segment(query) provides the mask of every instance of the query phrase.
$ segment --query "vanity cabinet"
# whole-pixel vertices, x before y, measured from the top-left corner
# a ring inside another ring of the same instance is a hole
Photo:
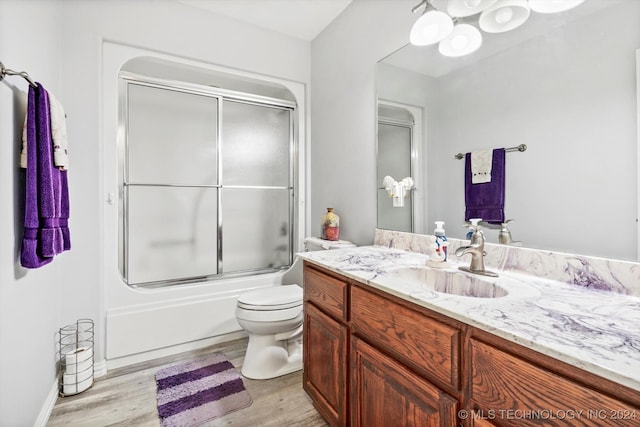
[[[304,272],[304,295],[303,358],[304,362],[303,379],[303,388],[312,399],[317,410],[331,426],[347,426],[348,379],[348,355],[349,335],[347,325],[347,282],[305,265]]]
[[[383,296],[360,288],[357,283],[327,270],[304,263],[304,360],[303,387],[330,426],[456,426],[458,399],[449,395],[442,388],[457,393],[459,386],[459,330],[426,317],[423,313],[408,308]]]
[[[305,313],[303,386],[318,410],[331,426],[375,427],[380,426],[500,427],[513,426],[640,426],[640,394],[636,391],[395,296],[306,262],[304,272]]]

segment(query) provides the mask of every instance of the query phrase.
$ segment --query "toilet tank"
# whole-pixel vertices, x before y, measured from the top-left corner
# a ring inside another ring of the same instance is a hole
[[[304,241],[305,247],[305,251],[312,251],[325,250],[345,248],[352,247],[356,247],[356,245],[349,241],[344,240],[332,241],[323,239],[316,237],[307,237]]]

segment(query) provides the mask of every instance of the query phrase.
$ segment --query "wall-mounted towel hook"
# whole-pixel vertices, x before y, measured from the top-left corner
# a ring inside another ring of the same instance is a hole
[[[27,72],[21,71],[20,72],[5,68],[4,64],[0,61],[0,81],[4,79],[5,76],[10,75],[8,76],[16,75],[21,77],[25,79],[32,87],[36,88],[37,84],[31,79]]]

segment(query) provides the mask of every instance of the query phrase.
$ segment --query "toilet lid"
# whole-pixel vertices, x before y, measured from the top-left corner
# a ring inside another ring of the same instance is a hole
[[[302,305],[303,296],[303,292],[301,287],[297,285],[285,285],[255,290],[241,294],[238,298],[238,306],[246,309],[257,310],[277,310],[290,308]]]

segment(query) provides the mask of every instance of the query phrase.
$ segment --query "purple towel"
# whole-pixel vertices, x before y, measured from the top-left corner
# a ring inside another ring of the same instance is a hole
[[[472,218],[481,218],[483,221],[493,223],[500,223],[504,222],[505,216],[504,212],[505,190],[505,149],[493,149],[492,159],[491,182],[476,184],[472,184],[471,163],[471,154],[466,152],[465,161],[465,221],[469,221]]]
[[[70,235],[68,227],[69,205],[67,171],[59,170],[53,163],[48,92],[38,83],[37,88],[29,87],[27,119],[27,156],[24,234],[21,253],[21,265],[26,268],[37,268],[50,263],[55,255],[70,249]]]

